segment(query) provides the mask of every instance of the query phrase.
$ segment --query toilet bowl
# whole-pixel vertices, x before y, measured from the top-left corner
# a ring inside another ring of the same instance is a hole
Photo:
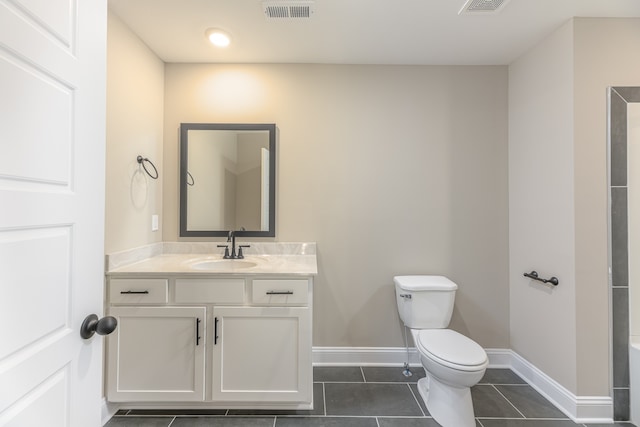
[[[488,358],[483,348],[471,339],[447,327],[451,318],[457,285],[444,276],[394,276],[398,311],[403,322],[410,330],[420,356],[421,363],[426,373],[426,377],[418,381],[418,390],[432,417],[443,427],[475,427],[475,420],[470,388],[479,382],[488,367]]]
[[[430,413],[439,424],[444,427],[475,427],[475,419],[470,388],[481,380],[487,368],[488,360],[485,351],[476,343],[470,339],[450,329],[428,329],[424,330],[412,330],[412,335],[420,356],[421,363],[425,370],[427,377],[418,381],[418,390]]]

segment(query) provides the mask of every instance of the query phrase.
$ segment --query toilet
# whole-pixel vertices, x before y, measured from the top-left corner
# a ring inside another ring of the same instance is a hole
[[[426,372],[426,377],[418,380],[418,390],[432,417],[443,427],[476,427],[470,388],[479,382],[483,376],[488,364],[488,358],[483,348],[471,339],[457,332],[447,328],[452,315],[457,285],[444,276],[424,275],[394,276],[397,305],[399,314],[405,326],[409,328],[420,356],[421,363]]]

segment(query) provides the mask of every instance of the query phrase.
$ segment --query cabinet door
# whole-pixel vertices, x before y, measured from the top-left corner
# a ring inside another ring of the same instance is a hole
[[[309,308],[302,307],[213,307],[214,327],[212,352],[213,362],[213,401],[238,402],[246,401],[265,402],[312,403],[311,318]]]
[[[204,401],[205,335],[206,309],[202,307],[111,307],[110,314],[118,319],[118,327],[114,333],[108,337],[108,366],[107,379],[108,385],[107,396],[109,401],[117,402],[128,401]]]

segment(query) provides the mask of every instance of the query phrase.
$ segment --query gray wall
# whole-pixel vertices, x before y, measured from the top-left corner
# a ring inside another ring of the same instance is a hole
[[[580,18],[571,21],[512,64],[509,69],[509,146],[510,280],[511,344],[513,349],[577,396],[611,396],[610,292],[608,274],[607,197],[607,87],[619,85],[632,86],[640,84],[640,31],[640,21],[636,19],[596,19]],[[545,276],[556,275],[560,280],[559,288],[551,290],[523,280],[522,272],[535,268]],[[623,412],[618,406],[628,395],[615,402],[617,417]],[[616,297],[620,302],[615,305],[624,307],[628,301]]]
[[[570,22],[509,66],[509,204],[511,348],[571,391],[576,391],[576,321],[574,169],[573,89],[573,26]],[[535,270],[543,277],[557,276],[561,282],[557,288],[526,279],[523,273]]]
[[[404,345],[396,309],[391,278],[400,274],[445,274],[460,285],[452,327],[471,336],[485,347],[508,348],[507,213],[507,67],[469,67],[296,65],[235,65],[167,64],[165,69],[164,214],[164,240],[178,240],[178,127],[180,122],[235,122],[276,123],[279,131],[277,162],[277,241],[315,241],[318,245],[319,274],[315,283],[314,346],[387,347]]]
[[[162,215],[162,185],[164,177],[162,159],[164,96],[164,63],[127,27],[112,13],[108,14],[107,74],[106,197],[105,252],[110,253],[162,241],[162,230],[151,232],[151,215]],[[137,155],[149,158],[159,171],[159,177],[156,181],[146,175],[136,160]]]

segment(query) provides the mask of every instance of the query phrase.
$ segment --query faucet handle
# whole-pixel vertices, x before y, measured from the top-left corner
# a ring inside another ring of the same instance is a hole
[[[237,257],[238,259],[242,259],[244,258],[244,254],[243,253],[242,248],[248,248],[251,246],[249,245],[239,245],[238,253]]]
[[[229,259],[230,257],[229,252],[228,245],[218,245],[216,246],[220,248],[224,247],[225,249],[225,250],[223,258],[225,259]]]

